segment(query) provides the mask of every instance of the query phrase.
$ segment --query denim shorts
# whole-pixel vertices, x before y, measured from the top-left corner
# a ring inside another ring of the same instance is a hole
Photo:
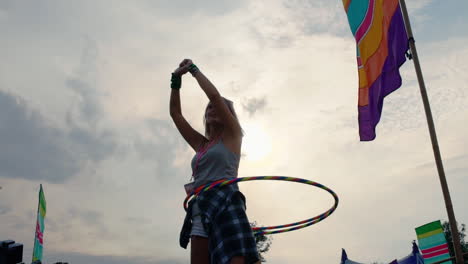
[[[192,229],[190,235],[193,236],[198,236],[207,238],[208,236],[203,226],[199,208],[196,202],[195,202],[192,207]]]

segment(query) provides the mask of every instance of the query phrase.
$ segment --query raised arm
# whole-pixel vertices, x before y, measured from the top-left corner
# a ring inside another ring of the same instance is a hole
[[[181,108],[180,97],[181,79],[183,74],[187,72],[186,68],[181,67],[172,74],[171,84],[170,107],[170,114],[172,119],[178,130],[183,137],[190,146],[196,151],[199,149],[206,140],[207,139],[194,129],[192,127],[186,120],[183,116]]]
[[[242,130],[240,125],[238,121],[231,112],[226,104],[224,99],[221,95],[217,89],[203,73],[189,60],[188,64],[190,64],[189,70],[192,74],[213,105],[216,112],[225,122],[225,126],[233,135],[238,136],[242,136]]]

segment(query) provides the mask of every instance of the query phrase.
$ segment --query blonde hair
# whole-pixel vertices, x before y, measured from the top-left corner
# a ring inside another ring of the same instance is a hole
[[[224,101],[228,107],[231,113],[238,122],[239,122],[239,120],[235,111],[234,107],[234,103],[230,100],[224,97],[223,96]],[[206,123],[206,112],[210,103],[208,103],[205,109],[205,113],[203,117],[203,121],[205,128],[205,137],[210,138],[211,128],[211,126]],[[244,133],[244,132],[241,127],[242,134],[241,132],[242,137]]]

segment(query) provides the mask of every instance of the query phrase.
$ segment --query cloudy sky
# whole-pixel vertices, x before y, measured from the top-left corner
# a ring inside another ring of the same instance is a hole
[[[317,181],[334,189],[341,198],[336,212],[325,221],[303,230],[274,235],[271,250],[265,255],[269,264],[304,263],[339,263],[342,248],[346,249],[350,258],[361,262],[386,261],[409,254],[415,235],[414,228],[431,221],[447,218],[413,63],[408,62],[402,66],[403,86],[386,99],[382,119],[374,142],[359,142],[357,123],[357,75],[354,43],[341,2],[328,0],[154,1],[29,1],[1,0],[0,7],[0,240],[11,239],[24,244],[24,261],[31,261],[39,185],[43,183],[47,204],[44,256],[47,263],[61,260],[77,264],[101,263],[170,264],[189,263],[189,251],[179,247],[178,238],[183,219],[184,185],[191,177],[189,163],[193,153],[179,135],[169,116],[170,74],[184,58],[191,58],[224,95],[234,101],[245,135],[239,176],[268,175],[288,175]],[[467,0],[406,0],[431,104],[455,212],[459,222],[468,223],[466,192],[468,184],[468,74]],[[283,224],[312,217],[328,209],[334,203],[327,193],[306,185],[263,181],[242,183],[240,187],[246,196],[249,219],[263,225]],[[203,131],[202,117],[207,98],[190,75],[185,75],[181,92],[184,115],[197,130]]]

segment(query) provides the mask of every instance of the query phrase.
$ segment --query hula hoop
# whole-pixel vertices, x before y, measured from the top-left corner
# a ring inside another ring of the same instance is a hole
[[[329,188],[319,183],[312,181],[294,177],[276,176],[256,176],[254,177],[242,177],[230,180],[222,180],[199,187],[187,196],[184,201],[184,208],[187,212],[189,201],[206,191],[210,190],[214,188],[245,181],[260,180],[268,180],[291,181],[311,185],[317,187],[326,191],[332,195],[334,199],[334,205],[328,210],[323,213],[311,218],[301,221],[284,225],[257,227],[252,228],[254,235],[266,235],[287,232],[296,230],[307,227],[317,223],[323,220],[332,214],[336,209],[339,203],[339,199],[335,192]]]

